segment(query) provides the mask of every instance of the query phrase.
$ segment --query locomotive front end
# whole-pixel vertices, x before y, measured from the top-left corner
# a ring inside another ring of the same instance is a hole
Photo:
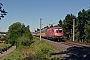
[[[54,33],[55,33],[55,37],[59,39],[63,39],[64,30],[61,28],[55,28]]]

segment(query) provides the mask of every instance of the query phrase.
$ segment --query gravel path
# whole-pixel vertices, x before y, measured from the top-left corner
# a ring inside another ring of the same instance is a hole
[[[56,55],[60,56],[61,59],[59,60],[90,60],[90,47],[84,46],[80,47],[72,45],[71,46],[63,44],[68,42],[57,42],[45,39],[42,39],[42,40],[51,45],[56,47],[58,50],[59,51],[55,51],[51,53],[51,56],[58,56]],[[70,42],[70,44],[71,44],[71,43]]]
[[[66,51],[66,49],[70,47],[70,46],[63,44],[61,43],[63,42],[57,42],[49,40],[43,39],[43,41],[47,42],[49,44],[54,46],[60,51]]]
[[[63,53],[63,52],[67,51],[67,49],[71,47],[72,46],[70,46],[63,44],[61,43],[63,42],[57,42],[49,40],[43,39],[42,40],[51,45],[56,47],[58,49],[51,54],[52,56],[59,55],[62,59],[64,57],[68,57],[68,55]],[[57,52],[57,50],[58,50],[58,51]]]
[[[9,50],[8,50],[4,52],[0,53],[0,57],[6,56],[7,55],[13,51],[15,48],[16,50],[16,46],[11,47]]]

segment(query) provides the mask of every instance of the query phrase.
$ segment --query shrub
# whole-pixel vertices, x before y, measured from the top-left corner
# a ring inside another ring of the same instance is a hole
[[[45,47],[40,50],[41,51],[36,52],[36,56],[40,59],[41,59],[48,58],[46,57],[49,51],[49,48]]]
[[[16,44],[17,47],[21,45],[26,46],[30,46],[33,41],[24,35],[23,36],[18,38]]]
[[[41,58],[45,58],[45,54],[40,50],[41,51],[36,52],[36,56],[40,59]]]
[[[49,49],[45,47],[46,48],[42,48],[41,51],[45,54],[47,54],[49,51]]]

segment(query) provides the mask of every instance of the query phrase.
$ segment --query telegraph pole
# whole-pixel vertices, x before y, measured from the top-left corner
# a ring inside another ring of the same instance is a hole
[[[40,17],[40,42],[41,40],[41,33],[42,23],[42,19]]]
[[[74,37],[74,33],[75,29],[74,31],[75,23],[75,19],[73,19],[73,42],[74,40],[75,35]]]

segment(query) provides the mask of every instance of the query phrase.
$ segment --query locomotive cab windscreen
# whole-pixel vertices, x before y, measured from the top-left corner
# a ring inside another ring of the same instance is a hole
[[[58,33],[62,33],[62,29],[55,29],[55,32]]]

